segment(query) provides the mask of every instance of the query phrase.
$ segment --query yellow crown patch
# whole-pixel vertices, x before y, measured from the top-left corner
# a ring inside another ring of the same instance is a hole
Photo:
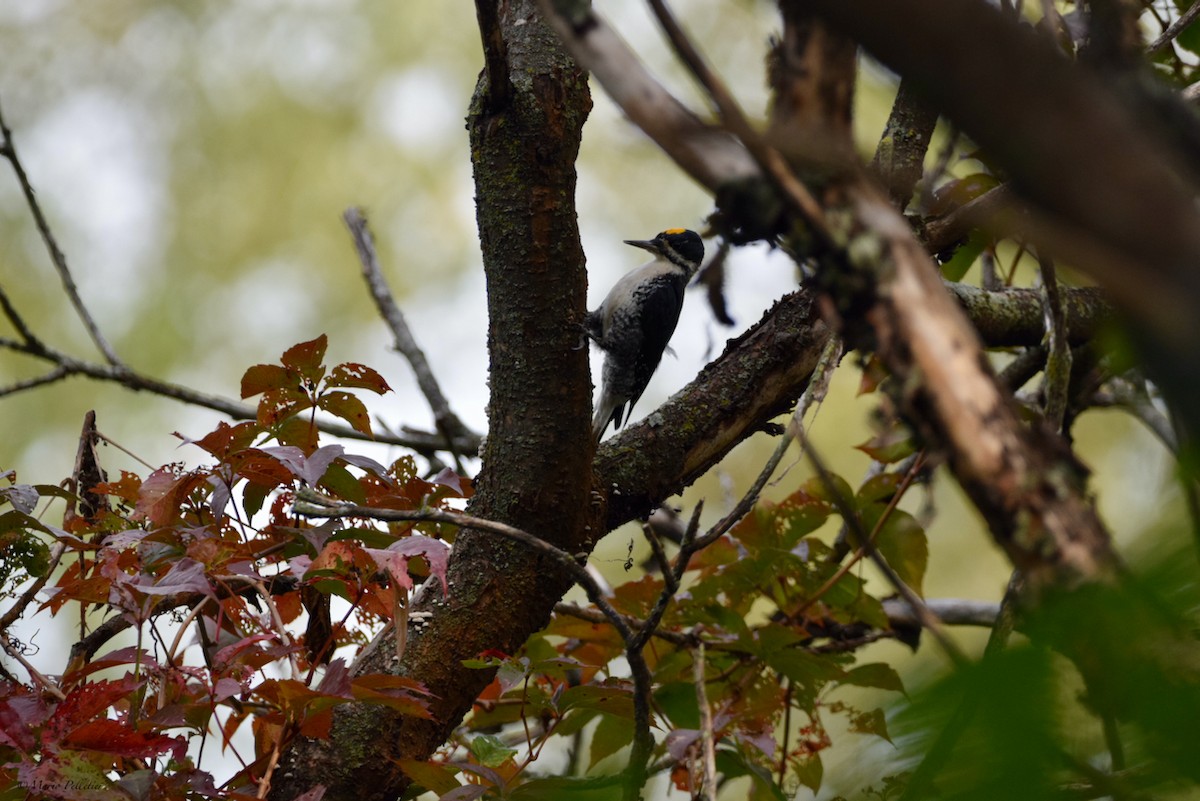
[[[672,235],[685,233],[687,229],[681,228],[672,228],[661,232],[666,235]]]

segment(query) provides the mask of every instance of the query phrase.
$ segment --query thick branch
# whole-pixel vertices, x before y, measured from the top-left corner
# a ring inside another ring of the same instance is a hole
[[[1041,220],[1029,220],[1029,234],[1043,245],[1041,252],[1090,273],[1104,284],[1119,305],[1132,313],[1147,339],[1143,351],[1165,391],[1186,414],[1190,428],[1200,432],[1200,407],[1190,401],[1200,394],[1200,314],[1200,270],[1200,217],[1194,203],[1195,189],[1180,178],[1188,173],[1163,127],[1133,111],[1097,76],[1070,63],[1041,37],[982,2],[939,3],[928,0],[813,0],[810,9],[857,40],[888,66],[918,83],[934,105],[982,146],[1009,175],[1016,191],[1048,214]]]

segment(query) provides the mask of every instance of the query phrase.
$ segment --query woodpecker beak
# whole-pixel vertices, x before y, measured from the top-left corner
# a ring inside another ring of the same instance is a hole
[[[659,246],[656,240],[624,240],[625,244],[629,245],[655,253],[659,253]]]

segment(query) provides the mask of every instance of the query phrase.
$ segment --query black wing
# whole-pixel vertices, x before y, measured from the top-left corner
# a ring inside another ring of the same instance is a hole
[[[686,283],[686,276],[670,276],[645,297],[641,315],[642,341],[634,368],[634,385],[626,410],[626,419],[647,386],[658,365],[676,327],[680,315]]]

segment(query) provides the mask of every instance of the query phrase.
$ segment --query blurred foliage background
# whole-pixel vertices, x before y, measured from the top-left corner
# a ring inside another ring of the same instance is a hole
[[[271,361],[294,343],[328,332],[331,362],[360,361],[378,368],[397,391],[371,409],[386,426],[431,426],[431,416],[364,290],[340,212],[352,204],[367,209],[392,287],[456,411],[480,432],[486,428],[486,318],[464,117],[482,60],[471,2],[422,3],[389,0],[5,0],[0,9],[0,101],[22,158],[87,304],[120,355],[138,371],[231,398],[247,365]],[[639,263],[639,255],[619,243],[674,226],[701,227],[711,203],[596,91],[579,163],[579,215],[595,305],[618,275]],[[84,412],[96,409],[100,430],[152,465],[200,458],[170,434],[206,432],[217,415],[118,387],[74,380],[0,399],[0,469],[16,468],[21,481],[56,483],[70,474]],[[1149,434],[1118,412],[1092,412],[1076,425],[1078,451],[1091,468],[1102,511],[1123,548],[1145,553],[1179,541],[1182,513],[1167,454]],[[673,343],[678,358],[666,360],[636,411],[642,416],[683,384],[797,279],[789,259],[758,246],[733,253],[726,284],[735,330],[716,324],[700,293],[692,293]],[[39,336],[78,357],[100,360],[65,298],[10,170],[0,176],[0,281]],[[774,4],[758,0],[677,0],[674,8],[752,115],[765,112],[764,56],[768,37],[776,28]],[[1008,567],[955,487],[940,479],[931,492],[938,516],[930,531],[928,594],[997,600],[1007,579]],[[873,396],[858,397],[856,361],[848,357],[814,423],[814,439],[833,469],[857,485],[870,461],[852,446],[868,439]],[[640,0],[596,0],[601,9],[670,88],[705,112]],[[683,506],[704,496],[711,516],[728,507],[755,477],[771,444],[762,436],[746,443],[686,494]],[[896,82],[883,70],[865,63],[858,101],[857,136],[868,158],[885,120]],[[829,759],[831,793],[865,781],[853,737],[843,737],[845,764]],[[897,644],[879,644],[875,656],[917,675],[941,661],[927,649],[913,659]],[[0,386],[40,374],[46,366],[0,352]],[[617,532],[597,554],[598,564],[618,578],[630,536]],[[797,456],[767,496],[781,497],[811,473]],[[113,447],[104,449],[107,469],[143,469]],[[973,650],[982,644],[981,632],[955,633]]]

